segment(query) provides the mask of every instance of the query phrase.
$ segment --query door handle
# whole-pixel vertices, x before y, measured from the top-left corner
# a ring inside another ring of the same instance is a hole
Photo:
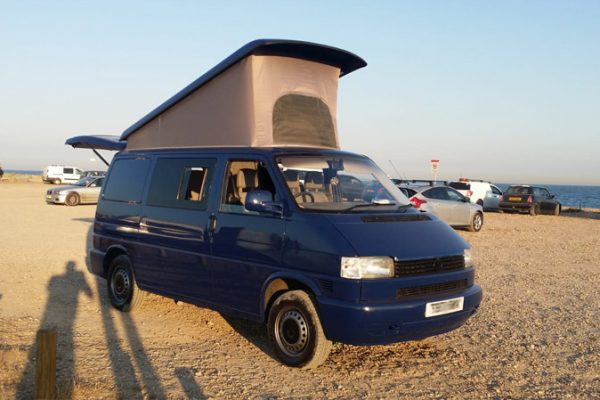
[[[214,233],[215,229],[216,231],[217,223],[217,218],[215,214],[211,214],[209,218],[209,223],[208,230],[209,228],[209,233]]]

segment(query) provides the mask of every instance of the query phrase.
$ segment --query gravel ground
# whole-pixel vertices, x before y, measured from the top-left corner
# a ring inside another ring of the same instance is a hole
[[[66,207],[45,205],[44,193],[50,186],[37,183],[0,183],[0,188],[0,399],[32,397],[35,331],[44,327],[57,327],[59,335],[58,389],[60,398],[253,398],[264,399],[289,398],[499,398],[581,399],[600,398],[600,221],[590,213],[571,213],[570,217],[507,215],[488,213],[481,233],[459,232],[472,244],[477,268],[477,279],[484,289],[484,300],[479,312],[461,329],[423,341],[373,347],[336,346],[325,365],[310,371],[295,370],[278,364],[267,347],[264,327],[152,295],[138,313],[124,314],[112,310],[107,302],[104,282],[91,276],[86,269],[86,248],[95,206]]]

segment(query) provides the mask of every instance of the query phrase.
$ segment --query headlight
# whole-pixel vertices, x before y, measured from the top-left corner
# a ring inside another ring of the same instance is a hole
[[[394,260],[390,257],[341,257],[341,277],[349,279],[366,279],[387,278],[394,277],[395,273]]]
[[[473,267],[472,254],[470,247],[469,249],[464,249],[464,260],[465,268],[468,268]]]

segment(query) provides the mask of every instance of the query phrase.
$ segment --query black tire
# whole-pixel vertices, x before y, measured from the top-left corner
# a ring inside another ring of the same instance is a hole
[[[476,212],[473,216],[473,217],[469,226],[469,231],[474,232],[479,232],[481,229],[483,225],[483,214],[479,212]]]
[[[554,214],[555,216],[559,216],[561,212],[561,208],[560,204],[556,204],[554,210]]]
[[[269,310],[267,328],[269,340],[276,356],[283,364],[293,367],[308,369],[317,367],[325,361],[329,355],[333,343],[325,337],[320,320],[313,301],[307,293],[301,290],[292,290],[284,293],[277,298]]]
[[[60,179],[56,178],[57,179],[53,179],[52,182],[52,183],[57,185],[62,183]]]
[[[535,216],[539,214],[540,212],[539,205],[535,204],[536,205],[532,205],[529,211],[529,213],[531,216]]]
[[[145,296],[145,292],[140,289],[136,284],[133,272],[132,264],[128,256],[124,255],[120,255],[113,259],[110,266],[107,281],[108,296],[112,306],[120,311],[127,312],[131,311],[141,305]]]
[[[80,196],[76,193],[70,193],[66,196],[65,200],[65,204],[68,206],[76,206],[80,204]]]

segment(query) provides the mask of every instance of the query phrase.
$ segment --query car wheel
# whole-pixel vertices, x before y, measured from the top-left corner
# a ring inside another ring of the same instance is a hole
[[[539,205],[535,204],[536,205],[532,205],[529,211],[529,213],[531,216],[535,216],[535,215],[539,214]]]
[[[65,204],[69,206],[77,206],[80,202],[80,196],[76,193],[70,193],[66,196],[65,200]]]
[[[124,312],[128,312],[140,306],[143,300],[145,293],[137,285],[134,278],[132,264],[128,256],[124,255],[120,255],[112,261],[109,270],[107,284],[108,294],[111,305],[117,309]]]
[[[61,180],[57,178],[57,179],[52,180],[52,183],[56,185],[57,185],[61,184]]]
[[[561,206],[558,204],[556,204],[554,210],[554,214],[555,216],[559,216],[561,211]]]
[[[474,214],[474,215],[469,226],[469,231],[474,232],[479,232],[481,229],[483,225],[483,217],[482,213],[478,212]]]
[[[319,317],[312,299],[307,293],[301,290],[294,290],[283,293],[276,299],[269,311],[267,327],[269,340],[277,358],[283,363],[289,366],[307,369],[316,367],[326,360],[333,344],[325,337]]]

